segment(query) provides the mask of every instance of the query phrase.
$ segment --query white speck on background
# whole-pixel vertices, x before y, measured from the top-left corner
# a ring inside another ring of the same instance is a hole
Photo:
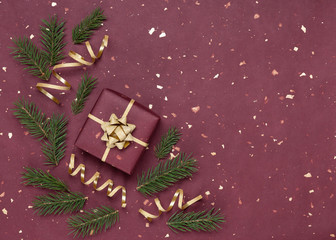
[[[3,214],[7,215],[8,211],[4,208],[2,210]]]
[[[211,155],[214,156],[216,155],[216,152],[211,152]]]
[[[298,47],[294,47],[293,50],[297,52],[298,51]]]
[[[309,76],[310,79],[313,79],[313,75],[311,73]]]
[[[157,78],[160,78],[160,74],[158,72],[156,75]]]
[[[151,104],[149,104],[149,109],[152,109],[153,107],[153,105]]]
[[[314,190],[313,189],[308,192],[310,193],[314,193]]]
[[[217,79],[219,76],[219,74],[217,74],[212,78]]]
[[[168,99],[166,95],[164,100],[167,101],[168,101]]]
[[[155,28],[153,27],[147,32],[151,35],[155,32]]]
[[[10,131],[8,134],[9,139],[11,139],[13,135]]]
[[[52,2],[51,5],[53,7],[57,6],[57,3],[56,2]]]
[[[167,37],[166,36],[166,34],[163,30],[159,36],[159,38]]]
[[[288,200],[291,202],[293,198],[291,197],[290,196]]]
[[[308,172],[308,173],[303,176],[306,178],[311,178],[312,177],[311,173]]]
[[[205,194],[205,195],[209,196],[210,195],[210,191],[206,191]]]
[[[7,69],[7,67],[2,67],[2,69],[5,73]]]
[[[169,238],[169,235],[168,232],[165,236],[165,238]]]
[[[302,72],[299,76],[301,77],[306,76],[306,73]]]
[[[30,39],[33,39],[35,37],[32,33],[30,36]]]
[[[163,89],[163,86],[159,85],[157,85],[158,90],[159,89]]]
[[[219,190],[223,190],[223,186],[221,184],[219,187]]]
[[[301,29],[305,34],[306,32],[306,28],[303,24],[301,27]]]
[[[288,94],[286,96],[287,99],[293,99],[294,97],[294,95]]]
[[[223,143],[222,146],[223,150],[225,147],[225,145]]]
[[[19,230],[20,235],[22,232],[22,230]]]
[[[29,26],[28,24],[25,28],[25,29],[29,28]]]

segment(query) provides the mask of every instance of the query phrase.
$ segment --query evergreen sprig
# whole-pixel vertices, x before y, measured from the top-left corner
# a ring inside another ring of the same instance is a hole
[[[48,61],[44,58],[42,53],[33,43],[28,37],[25,36],[21,38],[15,38],[11,41],[17,46],[11,48],[14,50],[11,53],[15,59],[23,65],[28,65],[24,69],[34,76],[36,76],[44,80],[48,80],[50,77],[51,71],[49,67]]]
[[[89,77],[87,73],[82,77],[82,80],[78,87],[78,89],[76,95],[76,99],[73,100],[71,106],[72,112],[75,114],[77,114],[83,111],[84,107],[88,97],[92,91],[95,87],[97,82],[97,78],[90,76]]]
[[[23,183],[24,185],[35,186],[35,187],[47,189],[59,191],[65,191],[69,192],[69,187],[61,180],[55,177],[49,173],[42,170],[28,167],[24,167],[25,171],[22,174]]]
[[[103,10],[99,9],[101,8],[97,8],[89,14],[87,17],[80,22],[80,24],[76,25],[72,31],[72,39],[75,44],[78,44],[86,41],[90,38],[93,33],[93,30],[98,29],[106,18],[103,14]]]
[[[42,53],[44,57],[48,62],[49,66],[53,66],[57,64],[60,61],[66,57],[62,54],[62,51],[65,45],[64,40],[64,26],[65,22],[59,21],[57,16],[52,16],[54,17],[49,17],[49,21],[45,20],[42,20],[42,21],[44,25],[40,26],[41,34],[41,41],[43,48],[43,49]]]
[[[13,104],[16,106],[13,113],[15,117],[19,119],[19,122],[27,128],[30,134],[34,137],[39,138],[39,140],[41,140],[48,137],[48,132],[49,126],[48,121],[44,113],[41,112],[38,108],[33,102],[29,102],[23,98],[18,100]]]
[[[198,170],[196,167],[198,162],[190,155],[186,155],[185,153],[180,153],[178,156],[171,160],[169,159],[164,162],[160,162],[156,167],[149,168],[147,172],[143,170],[141,177],[138,176],[137,190],[146,196],[154,194],[164,190],[178,181],[185,178],[192,176],[192,174]]]
[[[218,224],[225,222],[224,217],[219,210],[215,211],[212,209],[207,212],[203,211],[199,212],[190,212],[186,213],[182,212],[175,212],[168,220],[167,224],[172,231],[176,232],[180,231],[184,232],[189,231],[203,231],[210,232],[222,228]]]
[[[181,134],[176,127],[171,127],[165,135],[163,135],[160,141],[161,142],[157,144],[154,149],[155,155],[158,159],[162,159],[166,158],[172,149],[173,146],[179,141]]]
[[[72,213],[78,211],[83,208],[84,204],[87,199],[84,195],[80,193],[66,192],[59,192],[54,194],[50,193],[45,195],[37,196],[33,203],[33,207],[39,215],[60,214]]]
[[[106,206],[102,206],[95,209],[91,209],[90,211],[86,211],[82,214],[80,214],[73,216],[68,219],[68,227],[71,232],[68,234],[73,234],[74,237],[79,236],[85,237],[91,235],[93,235],[104,230],[105,231],[113,225],[119,221],[119,214],[118,210],[115,210]]]
[[[65,118],[63,114],[61,115],[53,114],[49,122],[48,141],[45,141],[42,145],[42,151],[46,158],[46,165],[58,165],[60,161],[64,156],[65,151],[66,147],[66,126],[68,122],[67,118]]]

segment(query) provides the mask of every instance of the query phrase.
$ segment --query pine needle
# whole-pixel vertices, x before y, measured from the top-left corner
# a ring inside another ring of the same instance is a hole
[[[160,143],[156,145],[154,149],[155,155],[159,160],[162,159],[166,158],[172,149],[173,146],[179,141],[181,134],[176,127],[171,127],[165,135],[161,137]]]
[[[215,211],[212,209],[206,213],[205,211],[184,213],[183,211],[179,213],[175,212],[168,220],[167,224],[171,230],[175,232],[180,231],[184,232],[189,231],[187,232],[194,231],[203,231],[210,232],[222,228],[218,224],[225,222],[224,217],[219,210]]]
[[[56,178],[52,175],[51,174],[40,169],[31,168],[29,167],[25,167],[25,172],[22,173],[22,179],[24,179],[22,183],[23,184],[27,186],[33,186],[35,187],[47,189],[61,191],[69,191],[69,189],[67,185],[62,181],[60,179]]]
[[[164,162],[160,162],[156,167],[149,168],[147,172],[143,171],[141,177],[138,176],[137,190],[146,196],[163,191],[164,190],[178,181],[185,178],[193,176],[191,175],[198,170],[196,167],[198,162],[190,155],[187,156],[185,153],[180,153],[178,156],[171,160],[169,159]]]
[[[48,125],[49,125],[47,120],[45,114],[41,112],[35,104],[35,103],[27,101],[23,98],[18,100],[13,104],[17,107],[13,109],[13,113],[16,118],[18,118],[20,123],[26,127],[31,135],[41,140],[48,137],[48,129],[49,129]]]
[[[80,214],[73,216],[68,219],[68,227],[71,232],[68,234],[73,234],[75,238],[81,236],[84,237],[89,236],[96,234],[104,229],[105,232],[108,229],[113,225],[119,221],[119,211],[105,206],[102,206],[96,209],[91,209],[91,211],[86,211],[82,214]]]
[[[15,59],[23,65],[27,65],[28,66],[23,69],[27,69],[29,73],[40,78],[44,80],[48,80],[50,78],[51,70],[50,72],[48,61],[44,58],[42,53],[33,43],[30,39],[26,37],[21,37],[23,38],[15,38],[12,40],[16,47],[12,47],[13,51],[12,50],[11,54],[14,54],[14,59]]]
[[[64,40],[64,26],[65,22],[58,21],[58,17],[56,16],[52,16],[54,17],[49,17],[49,21],[45,20],[41,21],[45,24],[42,26],[40,26],[41,32],[41,42],[43,46],[43,50],[42,53],[44,57],[48,62],[49,66],[53,66],[57,64],[60,61],[66,57],[62,54],[62,51],[65,45]]]
[[[86,41],[90,38],[93,33],[93,30],[98,29],[106,18],[103,14],[103,10],[99,9],[101,8],[96,8],[95,10],[91,12],[89,16],[88,16],[84,19],[77,26],[76,25],[72,31],[72,39],[75,44],[78,44]]]
[[[87,199],[85,196],[80,193],[76,193],[70,192],[71,193],[64,192],[60,192],[55,194],[50,193],[45,195],[37,196],[33,203],[33,207],[39,215],[60,214],[72,213],[78,211],[83,208],[84,204]]]
[[[65,118],[63,114],[59,115],[53,114],[49,122],[48,141],[45,141],[42,145],[42,151],[46,158],[46,165],[53,165],[57,166],[62,158],[64,157],[64,155],[66,147],[66,126],[68,122],[67,118]]]
[[[76,95],[76,99],[72,101],[71,108],[73,113],[76,114],[77,114],[83,111],[85,104],[86,100],[87,102],[88,97],[94,88],[95,88],[97,82],[96,80],[98,79],[91,77],[93,76],[88,76],[88,74],[85,74],[82,78],[82,80],[78,87],[78,89]]]

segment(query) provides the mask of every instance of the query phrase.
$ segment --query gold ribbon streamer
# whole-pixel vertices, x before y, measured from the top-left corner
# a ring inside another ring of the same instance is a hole
[[[53,76],[59,80],[59,81],[65,85],[66,86],[61,86],[52,84],[42,83],[37,83],[36,88],[42,93],[57,104],[60,104],[60,101],[54,96],[44,89],[53,89],[61,91],[66,91],[71,89],[71,86],[69,82],[68,82],[58,74],[57,74],[55,70],[58,69],[63,68],[76,67],[85,65],[89,66],[93,65],[96,60],[100,58],[102,54],[105,47],[107,47],[108,41],[108,37],[106,34],[103,39],[97,55],[95,55],[89,42],[89,41],[85,42],[88,51],[91,57],[91,62],[85,60],[82,56],[75,52],[71,51],[70,51],[68,55],[77,62],[67,63],[58,64],[53,67],[52,72]]]
[[[126,191],[125,187],[120,185],[116,187],[113,190],[113,180],[109,179],[99,187],[97,188],[98,179],[100,178],[100,173],[96,172],[89,180],[85,181],[85,165],[83,164],[78,165],[78,167],[73,171],[74,168],[75,154],[71,154],[71,156],[68,171],[71,176],[73,176],[77,175],[80,170],[80,172],[81,182],[86,185],[90,185],[93,181],[93,188],[97,191],[101,191],[107,187],[108,185],[107,194],[108,197],[113,197],[120,189],[122,192],[122,197],[121,204],[122,208],[125,208],[127,204],[126,203]]]
[[[187,202],[186,204],[182,205],[183,203],[183,191],[182,189],[178,189],[175,193],[167,209],[164,209],[161,204],[159,199],[157,198],[154,199],[156,205],[159,211],[159,213],[158,215],[154,215],[147,212],[140,208],[139,210],[139,214],[140,213],[150,222],[154,219],[158,218],[163,212],[169,212],[173,207],[177,199],[177,197],[179,197],[178,202],[178,209],[179,207],[182,211],[183,210],[189,207],[189,206],[202,199],[202,195],[199,195],[196,197]]]
[[[106,142],[106,148],[101,160],[105,162],[109,153],[110,149],[116,147],[121,150],[129,146],[130,142],[135,142],[144,147],[148,147],[148,144],[136,138],[131,134],[137,126],[133,124],[127,123],[127,116],[131,109],[135,101],[134,99],[131,99],[123,114],[121,118],[118,118],[113,112],[110,117],[109,121],[105,122],[91,114],[88,115],[89,118],[94,121],[101,125],[101,127],[104,132],[103,137],[102,135],[101,140]]]

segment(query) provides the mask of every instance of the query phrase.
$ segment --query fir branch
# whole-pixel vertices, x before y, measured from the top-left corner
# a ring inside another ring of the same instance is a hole
[[[160,143],[156,145],[154,149],[155,155],[159,160],[162,159],[166,158],[172,149],[173,146],[179,141],[181,134],[176,127],[171,127],[165,135],[161,137]]]
[[[45,141],[42,145],[42,151],[45,156],[47,161],[46,162],[47,165],[58,165],[60,161],[64,156],[65,151],[66,147],[66,126],[68,121],[66,117],[65,119],[64,114],[60,115],[53,114],[50,120],[49,127],[48,137],[48,141]]]
[[[44,58],[48,61],[50,67],[56,65],[60,61],[66,57],[62,54],[62,51],[65,45],[64,40],[64,26],[65,22],[58,21],[58,17],[56,16],[52,16],[54,17],[49,17],[49,21],[45,20],[42,20],[42,21],[44,25],[40,26],[41,34],[41,42],[43,46],[43,50],[42,53]]]
[[[68,222],[69,230],[72,231],[68,234],[73,234],[74,237],[79,236],[85,237],[89,235],[93,235],[103,230],[105,231],[113,225],[119,221],[119,211],[105,206],[101,206],[101,207],[96,209],[92,209],[91,212],[86,211],[82,214],[80,214],[70,217],[67,222]]]
[[[51,72],[49,68],[48,61],[44,58],[42,53],[33,43],[29,38],[25,37],[21,38],[15,38],[12,40],[16,47],[12,47],[13,51],[10,53],[15,55],[12,56],[23,65],[27,65],[28,66],[23,69],[28,69],[28,72],[34,76],[36,76],[44,80],[48,80],[50,77]]]
[[[99,9],[101,8],[97,8],[93,11],[84,19],[77,26],[76,25],[72,31],[72,39],[75,44],[78,44],[86,41],[90,38],[93,33],[93,30],[98,29],[106,18],[103,14],[103,10]]]
[[[93,76],[88,76],[88,74],[85,74],[82,78],[82,80],[78,87],[78,89],[76,95],[76,99],[72,101],[71,108],[73,113],[76,114],[77,114],[83,111],[84,107],[88,97],[92,91],[94,89],[97,82],[97,79],[92,77]]]
[[[164,162],[159,162],[159,164],[155,167],[150,168],[147,172],[143,171],[141,177],[138,176],[137,190],[146,196],[163,191],[164,190],[178,181],[185,178],[192,176],[193,173],[197,171],[197,161],[190,155],[187,156],[185,153],[182,153],[178,156],[171,160],[169,159]]]
[[[54,176],[49,173],[42,170],[28,167],[23,168],[27,171],[22,173],[22,179],[24,179],[22,183],[22,184],[46,189],[61,191],[66,191],[70,192],[68,187],[64,182],[59,179],[54,177]]]
[[[80,193],[76,193],[70,192],[71,193],[63,192],[59,192],[55,194],[50,193],[45,195],[37,196],[33,203],[33,207],[39,215],[60,214],[72,213],[78,211],[83,208],[84,204],[87,199],[85,196]]]
[[[222,228],[218,224],[225,222],[224,217],[219,210],[215,211],[212,209],[207,212],[203,211],[199,212],[192,212],[184,213],[183,211],[179,213],[175,212],[168,220],[167,224],[171,230],[175,232],[180,231],[184,232],[189,231],[203,231],[210,232]]]
[[[30,102],[28,101],[23,98],[18,100],[13,104],[17,107],[13,109],[13,113],[15,117],[19,119],[19,122],[27,128],[30,134],[34,137],[39,138],[39,140],[41,140],[48,137],[48,128],[49,130],[48,124],[49,126],[48,121],[46,118],[45,114],[41,112],[35,104],[36,103]]]

